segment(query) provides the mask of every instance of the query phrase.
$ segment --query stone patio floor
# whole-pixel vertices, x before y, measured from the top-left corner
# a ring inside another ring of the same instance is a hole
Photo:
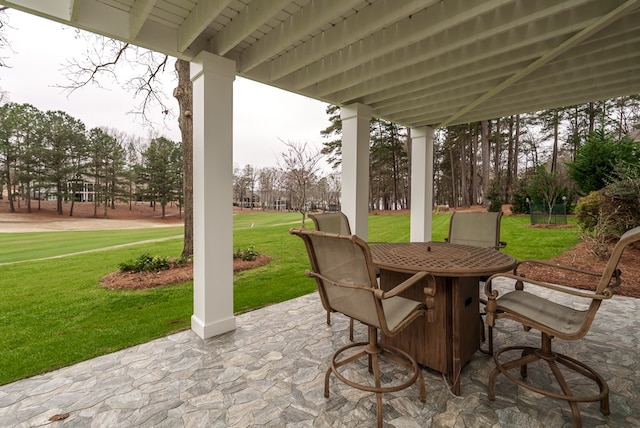
[[[0,427],[241,427],[258,426],[279,427],[318,426],[347,427],[376,426],[375,395],[347,387],[332,376],[329,399],[323,396],[324,376],[331,354],[348,341],[348,320],[342,315],[333,315],[330,327],[325,322],[325,315],[317,295],[312,294],[237,316],[237,330],[215,338],[203,340],[189,330],[65,368],[0,387]],[[487,378],[494,365],[491,357],[477,352],[461,373],[462,396],[456,397],[450,393],[441,374],[424,368],[428,402],[419,402],[417,386],[384,396],[384,423],[390,427],[571,427],[571,413],[567,402],[547,398],[517,387],[503,376],[498,377],[496,401],[492,402],[487,399]],[[603,303],[589,334],[584,338],[573,342],[554,341],[554,349],[579,359],[594,367],[608,381],[610,389],[611,416],[600,415],[598,403],[579,404],[584,427],[640,427],[640,300],[617,296]],[[495,341],[497,348],[510,344],[538,344],[539,333],[525,331],[517,324],[500,319]],[[366,327],[356,324],[356,340],[366,340]],[[529,369],[531,378],[535,376],[535,366]]]

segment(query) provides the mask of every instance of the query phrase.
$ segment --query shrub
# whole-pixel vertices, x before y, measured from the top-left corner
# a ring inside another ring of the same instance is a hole
[[[489,186],[487,198],[490,202],[488,209],[489,212],[500,212],[502,209],[502,202],[500,188],[500,181],[495,179],[491,181]]]
[[[577,224],[581,227],[584,232],[593,233],[598,223],[600,216],[600,207],[602,199],[603,199],[599,192],[593,191],[586,196],[579,199],[575,209]]]
[[[614,182],[605,187],[601,192],[605,201],[605,205],[610,210],[615,209],[615,215],[613,219],[615,222],[614,229],[619,235],[632,228],[640,225],[640,178],[630,178]]]
[[[179,266],[183,266],[193,261],[193,255],[187,256],[182,255],[174,261],[175,264]]]
[[[583,238],[591,250],[597,257],[604,259],[609,256],[608,243],[611,239],[620,236],[626,231],[640,224],[640,180],[632,179],[628,179],[615,182],[596,192],[592,192],[579,200],[576,209],[576,217],[578,224],[584,232]]]
[[[511,210],[513,214],[530,214],[530,209],[529,202],[527,201],[528,197],[528,185],[526,179],[519,179],[516,184],[514,189],[511,194]]]
[[[143,253],[135,259],[120,263],[119,267],[120,271],[127,272],[157,271],[170,268],[170,263],[168,257],[152,256],[147,253]]]
[[[234,252],[233,257],[235,259],[240,259],[244,261],[252,261],[256,259],[259,255],[259,254],[253,247],[249,247],[244,249],[239,249]]]

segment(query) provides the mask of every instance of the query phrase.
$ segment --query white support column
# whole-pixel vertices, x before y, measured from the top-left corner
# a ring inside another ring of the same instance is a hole
[[[201,338],[208,338],[236,329],[236,324],[233,309],[233,236],[232,198],[233,100],[233,82],[235,78],[235,62],[206,52],[202,52],[191,62],[191,79],[193,83],[193,181],[194,313],[191,319],[191,327]]]
[[[427,242],[431,240],[432,236],[433,181],[433,157],[434,157],[433,146],[434,129],[430,127],[415,129],[411,129],[412,144],[411,163],[411,201],[410,224],[410,242]]]
[[[342,187],[341,210],[345,213],[349,220],[352,232],[364,240],[368,240],[368,204],[369,182],[369,149],[371,110],[369,106],[357,103],[341,108],[342,130],[342,170],[341,177]]]

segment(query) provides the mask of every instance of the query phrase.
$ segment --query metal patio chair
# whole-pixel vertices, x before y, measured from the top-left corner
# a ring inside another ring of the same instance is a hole
[[[330,212],[319,214],[309,214],[309,218],[313,221],[316,230],[319,231],[344,235],[352,235],[349,221],[345,214],[339,211],[334,212]],[[350,324],[349,337],[352,342],[354,339],[354,320],[350,317]],[[326,307],[327,313],[327,324],[331,325],[331,310]]]
[[[600,410],[603,415],[609,415],[609,390],[605,379],[592,368],[574,358],[552,351],[552,339],[578,340],[587,334],[602,301],[613,297],[614,289],[621,284],[620,277],[621,273],[617,266],[624,251],[629,245],[640,240],[640,226],[623,234],[615,247],[604,270],[601,274],[538,261],[522,261],[514,270],[513,274],[494,274],[485,284],[487,324],[492,327],[497,320],[504,318],[512,319],[522,324],[527,331],[534,329],[541,332],[541,344],[539,348],[528,346],[510,346],[496,352],[493,357],[496,365],[489,378],[488,395],[490,400],[495,400],[496,379],[500,373],[518,385],[548,397],[568,401],[571,408],[574,426],[582,426],[578,402],[600,402]],[[525,263],[538,263],[564,271],[569,275],[584,275],[590,278],[599,278],[594,292],[571,288],[519,276],[517,270]],[[560,388],[553,389],[537,386],[527,380],[528,375],[527,366],[536,361],[546,362]],[[600,389],[597,394],[588,395],[585,391],[585,386],[580,377],[590,379]],[[554,300],[553,293],[572,296],[572,306],[567,306]],[[501,295],[493,286],[505,281],[514,286],[513,290]],[[518,354],[517,358],[503,362],[500,358],[514,351]],[[520,379],[509,371],[520,368]],[[551,297],[543,297],[537,290],[544,290]],[[575,386],[581,394],[575,395],[570,383]],[[560,369],[560,365],[570,373],[565,376]],[[578,302],[582,303],[582,307],[577,306]]]
[[[368,326],[368,341],[352,343],[340,348],[334,353],[325,376],[325,397],[329,398],[329,381],[332,373],[340,380],[351,387],[376,394],[377,421],[380,428],[383,420],[382,394],[401,390],[413,385],[418,379],[420,386],[420,400],[426,402],[424,378],[422,371],[413,357],[399,349],[382,344],[378,339],[378,329],[388,336],[396,335],[418,317],[425,316],[432,321],[435,290],[435,279],[430,274],[423,272],[414,275],[389,291],[383,291],[378,286],[370,250],[366,242],[354,235],[349,236],[291,228],[290,233],[299,236],[305,243],[312,269],[305,274],[315,279],[321,299],[331,311],[339,312]],[[363,358],[368,360],[364,366],[374,377],[367,382],[354,380],[349,378],[354,372],[340,369],[347,364],[352,368],[356,367],[357,360]],[[425,282],[425,301],[419,302],[398,295],[419,282]],[[409,374],[399,380],[397,370],[391,376],[381,375],[381,368],[389,366],[379,364],[380,358],[390,362],[395,369],[399,365],[409,370]]]
[[[449,227],[449,234],[445,241],[449,243],[481,247],[486,248],[493,248],[498,250],[507,246],[506,242],[500,240],[500,231],[501,219],[504,213],[500,212],[454,212],[451,217]],[[492,340],[493,334],[492,327],[488,327],[489,345],[488,350],[481,349],[481,352],[488,354],[493,354],[493,344]],[[481,322],[481,337],[482,343],[486,341],[484,322]],[[486,304],[486,300],[480,296],[479,300],[481,304]],[[486,278],[481,278],[481,286]],[[484,314],[480,314],[481,321]]]
[[[449,228],[449,235],[445,240],[449,243],[499,249],[506,247],[506,242],[500,240],[500,225],[503,212],[454,212],[451,217]]]

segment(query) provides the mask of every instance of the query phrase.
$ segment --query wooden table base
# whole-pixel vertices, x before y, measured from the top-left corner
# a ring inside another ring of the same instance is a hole
[[[460,375],[462,368],[479,348],[482,328],[479,311],[479,277],[436,277],[437,284],[434,321],[430,323],[424,318],[418,319],[396,336],[392,337],[382,336],[382,342],[399,348],[413,356],[419,364],[446,374],[454,394],[460,395]],[[381,287],[387,290],[411,276],[410,274],[381,269]],[[423,285],[418,285],[406,291],[402,296],[418,301],[424,301]]]

